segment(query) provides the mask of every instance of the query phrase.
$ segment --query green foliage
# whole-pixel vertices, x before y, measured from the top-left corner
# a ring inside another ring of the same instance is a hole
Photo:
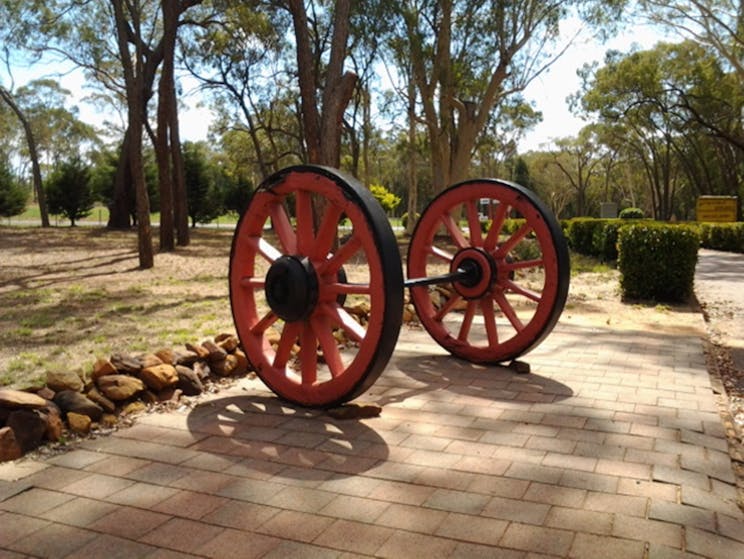
[[[188,213],[194,228],[197,223],[206,223],[218,217],[223,212],[223,196],[215,182],[214,177],[209,168],[206,145],[201,142],[185,142],[183,146],[185,180],[188,202]]]
[[[694,226],[661,224],[649,222],[624,226],[618,232],[618,267],[621,274],[620,285],[624,298],[676,302],[686,302],[692,293],[697,253],[700,240],[697,230]]]
[[[645,217],[642,209],[633,207],[622,209],[619,214],[619,218],[624,219],[642,219]]]
[[[46,183],[45,187],[49,212],[54,215],[62,215],[69,219],[72,227],[76,225],[76,221],[88,216],[92,211],[95,201],[91,186],[91,176],[89,167],[77,157],[56,166]]]
[[[26,190],[21,186],[13,175],[6,161],[0,159],[0,217],[11,217],[23,213],[28,196]]]
[[[406,212],[402,214],[401,219],[401,225],[403,229],[407,229],[409,216],[408,212]],[[416,212],[415,217],[416,222],[420,217],[420,214]]]
[[[251,181],[241,176],[236,180],[232,180],[228,177],[224,177],[222,184],[222,188],[224,200],[224,208],[227,212],[231,212],[241,216],[247,206],[254,189],[254,186]]]
[[[736,222],[734,223],[702,223],[698,225],[698,228],[701,239],[701,246],[711,249],[731,252],[744,253],[744,222]]]
[[[401,202],[401,198],[382,185],[376,184],[371,184],[369,188],[370,191],[374,197],[382,207],[387,215],[393,212]]]
[[[568,221],[567,238],[570,247],[578,253],[591,256],[595,256],[594,245],[595,230],[602,225],[602,221],[594,218],[575,218]]]

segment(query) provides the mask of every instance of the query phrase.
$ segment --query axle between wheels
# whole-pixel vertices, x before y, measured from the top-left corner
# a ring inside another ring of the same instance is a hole
[[[398,243],[386,215],[369,192],[355,180],[333,169],[307,165],[287,168],[269,177],[258,187],[240,219],[233,238],[229,270],[231,309],[240,342],[261,380],[281,398],[306,406],[333,406],[357,397],[375,382],[391,358],[401,327],[405,287],[421,322],[435,341],[455,356],[476,363],[493,364],[511,360],[537,346],[554,327],[565,304],[569,281],[569,253],[558,222],[532,191],[513,183],[492,179],[469,180],[452,186],[437,196],[422,213],[411,238],[406,259],[408,279],[404,280]]]

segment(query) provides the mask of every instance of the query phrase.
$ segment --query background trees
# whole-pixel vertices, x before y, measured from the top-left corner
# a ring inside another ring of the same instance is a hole
[[[519,153],[520,137],[542,117],[522,95],[523,88],[548,68],[571,39],[560,33],[568,17],[598,32],[611,32],[627,3],[571,0],[472,3],[459,0],[359,0],[129,0],[49,0],[8,0],[2,4],[5,68],[15,68],[21,52],[25,65],[71,64],[85,72],[92,99],[109,114],[104,131],[83,125],[52,70],[42,79],[19,85],[6,73],[0,74],[0,130],[5,141],[5,160],[24,188],[50,177],[55,165],[79,154],[83,163],[90,166],[93,191],[111,207],[110,227],[137,226],[142,268],[153,263],[148,209],[160,211],[160,251],[188,243],[188,224],[205,220],[219,208],[243,209],[249,191],[267,175],[291,163],[314,162],[340,166],[369,185],[381,185],[402,201],[392,212],[414,215],[444,186],[468,176],[497,176],[523,182],[535,190],[562,216],[597,214],[601,201],[642,208],[661,219],[692,217],[695,197],[701,194],[742,194],[744,163],[742,40],[742,3],[729,0],[639,1],[643,16],[680,33],[681,39],[643,51],[613,52],[600,64],[581,69],[584,84],[573,100],[575,109],[587,120],[587,129],[571,138],[556,130],[561,139],[542,152]],[[208,144],[181,145],[178,108],[194,90],[215,115]]]

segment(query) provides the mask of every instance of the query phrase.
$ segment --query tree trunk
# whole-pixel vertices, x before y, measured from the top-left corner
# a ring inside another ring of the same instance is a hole
[[[418,193],[416,158],[417,160],[416,139],[416,94],[415,85],[410,74],[407,85],[408,107],[408,192],[408,204],[407,211],[408,217],[406,225],[406,233],[412,236],[417,219]]]
[[[49,227],[50,225],[45,193],[43,187],[36,141],[30,123],[23,112],[18,106],[9,91],[0,86],[0,96],[15,114],[23,126],[32,166],[32,175],[33,187],[38,203],[40,214],[42,227]]]

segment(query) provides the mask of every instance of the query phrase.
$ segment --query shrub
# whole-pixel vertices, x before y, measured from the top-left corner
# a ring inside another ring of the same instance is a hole
[[[594,231],[598,224],[599,220],[592,218],[576,218],[570,221],[568,228],[568,233],[567,237],[569,245],[575,251],[585,255],[594,255]]]
[[[403,229],[407,229],[409,216],[408,212],[406,212],[401,215],[401,225]],[[420,214],[416,212],[415,216],[415,220],[416,222],[420,218]]]
[[[0,217],[11,217],[23,213],[25,209],[28,196],[26,191],[18,182],[13,175],[8,164],[4,161],[0,159]]]
[[[598,257],[605,262],[617,260],[618,256],[617,247],[618,233],[621,227],[626,225],[622,220],[614,219],[602,219],[594,230],[592,247],[593,251],[593,255]]]
[[[644,219],[644,213],[642,209],[633,207],[629,207],[622,210],[619,214],[619,218],[624,219]]]
[[[92,211],[94,204],[94,199],[90,182],[90,168],[77,157],[57,165],[46,183],[46,190],[49,212],[54,215],[62,215],[70,220],[71,226],[75,226],[77,220],[87,217]]]
[[[394,211],[401,202],[401,198],[382,185],[376,184],[371,184],[369,187],[370,192],[382,207],[386,214],[389,214]]]
[[[701,223],[698,227],[701,239],[701,246],[716,250],[744,253],[744,223],[739,222],[733,223]]]
[[[618,233],[618,267],[621,274],[620,285],[624,298],[653,300],[672,302],[685,302],[692,292],[699,239],[699,235],[695,227],[684,225],[673,225],[654,223],[643,223],[621,227]]]

